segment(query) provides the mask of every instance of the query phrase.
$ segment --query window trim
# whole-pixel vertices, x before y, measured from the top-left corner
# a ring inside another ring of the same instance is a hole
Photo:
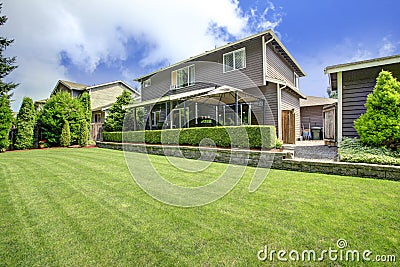
[[[151,86],[151,78],[149,78],[143,81],[143,88],[145,88]]]
[[[171,71],[171,82],[170,89],[176,89],[183,88],[195,85],[196,81],[196,77],[195,64],[193,64]],[[183,70],[186,69],[187,69],[188,76],[188,80],[187,85],[182,85],[178,86],[178,72]],[[193,67],[193,78],[194,79],[190,79],[190,68]],[[190,81],[192,80],[192,82]]]
[[[296,72],[294,72],[294,75],[293,84],[295,88],[299,88],[299,74],[298,76]]]
[[[245,69],[247,64],[246,63],[247,59],[246,52],[246,47],[242,47],[242,48],[231,51],[223,54],[223,73],[227,73],[233,71],[243,69]],[[235,59],[235,53],[236,53],[240,51],[244,51],[244,66],[240,68],[236,68]],[[225,56],[229,54],[233,54],[233,69],[231,70],[226,70],[225,57]]]

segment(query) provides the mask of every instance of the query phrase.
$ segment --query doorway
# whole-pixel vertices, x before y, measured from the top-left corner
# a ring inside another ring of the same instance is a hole
[[[295,144],[295,117],[294,110],[283,110],[282,113],[282,140],[284,144]]]

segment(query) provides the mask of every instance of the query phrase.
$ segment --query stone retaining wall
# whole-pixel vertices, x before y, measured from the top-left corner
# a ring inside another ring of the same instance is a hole
[[[361,163],[333,162],[326,162],[307,160],[297,160],[287,158],[287,154],[283,152],[274,152],[254,150],[229,149],[219,148],[198,147],[184,146],[153,145],[149,144],[140,144],[104,142],[97,142],[97,147],[111,149],[131,151],[133,152],[180,157],[225,163],[229,163],[241,165],[246,165],[256,167],[269,167],[277,169],[316,173],[330,174],[384,179],[400,181],[400,166],[391,166]]]

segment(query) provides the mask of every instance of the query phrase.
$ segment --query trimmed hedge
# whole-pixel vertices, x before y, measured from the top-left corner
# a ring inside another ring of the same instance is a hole
[[[178,129],[156,130],[139,131],[117,132],[103,132],[103,140],[111,142],[126,142],[137,143],[160,144],[170,144],[189,145],[196,146],[200,145],[204,146],[215,145],[219,147],[252,148],[263,148],[270,149],[275,147],[276,139],[276,131],[274,126],[238,126],[216,127],[208,127],[188,128]]]

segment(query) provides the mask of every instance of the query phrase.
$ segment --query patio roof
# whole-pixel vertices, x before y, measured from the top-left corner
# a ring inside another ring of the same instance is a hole
[[[240,89],[224,85],[216,88],[215,87],[211,87],[195,90],[163,97],[156,99],[149,100],[124,106],[124,108],[134,108],[146,106],[176,100],[182,100],[191,98],[198,102],[206,102],[212,99],[217,100],[226,104],[235,103],[235,92],[239,93],[238,94],[239,102],[251,102],[263,100],[262,99],[244,92]],[[211,102],[216,102],[214,101],[211,100]]]

